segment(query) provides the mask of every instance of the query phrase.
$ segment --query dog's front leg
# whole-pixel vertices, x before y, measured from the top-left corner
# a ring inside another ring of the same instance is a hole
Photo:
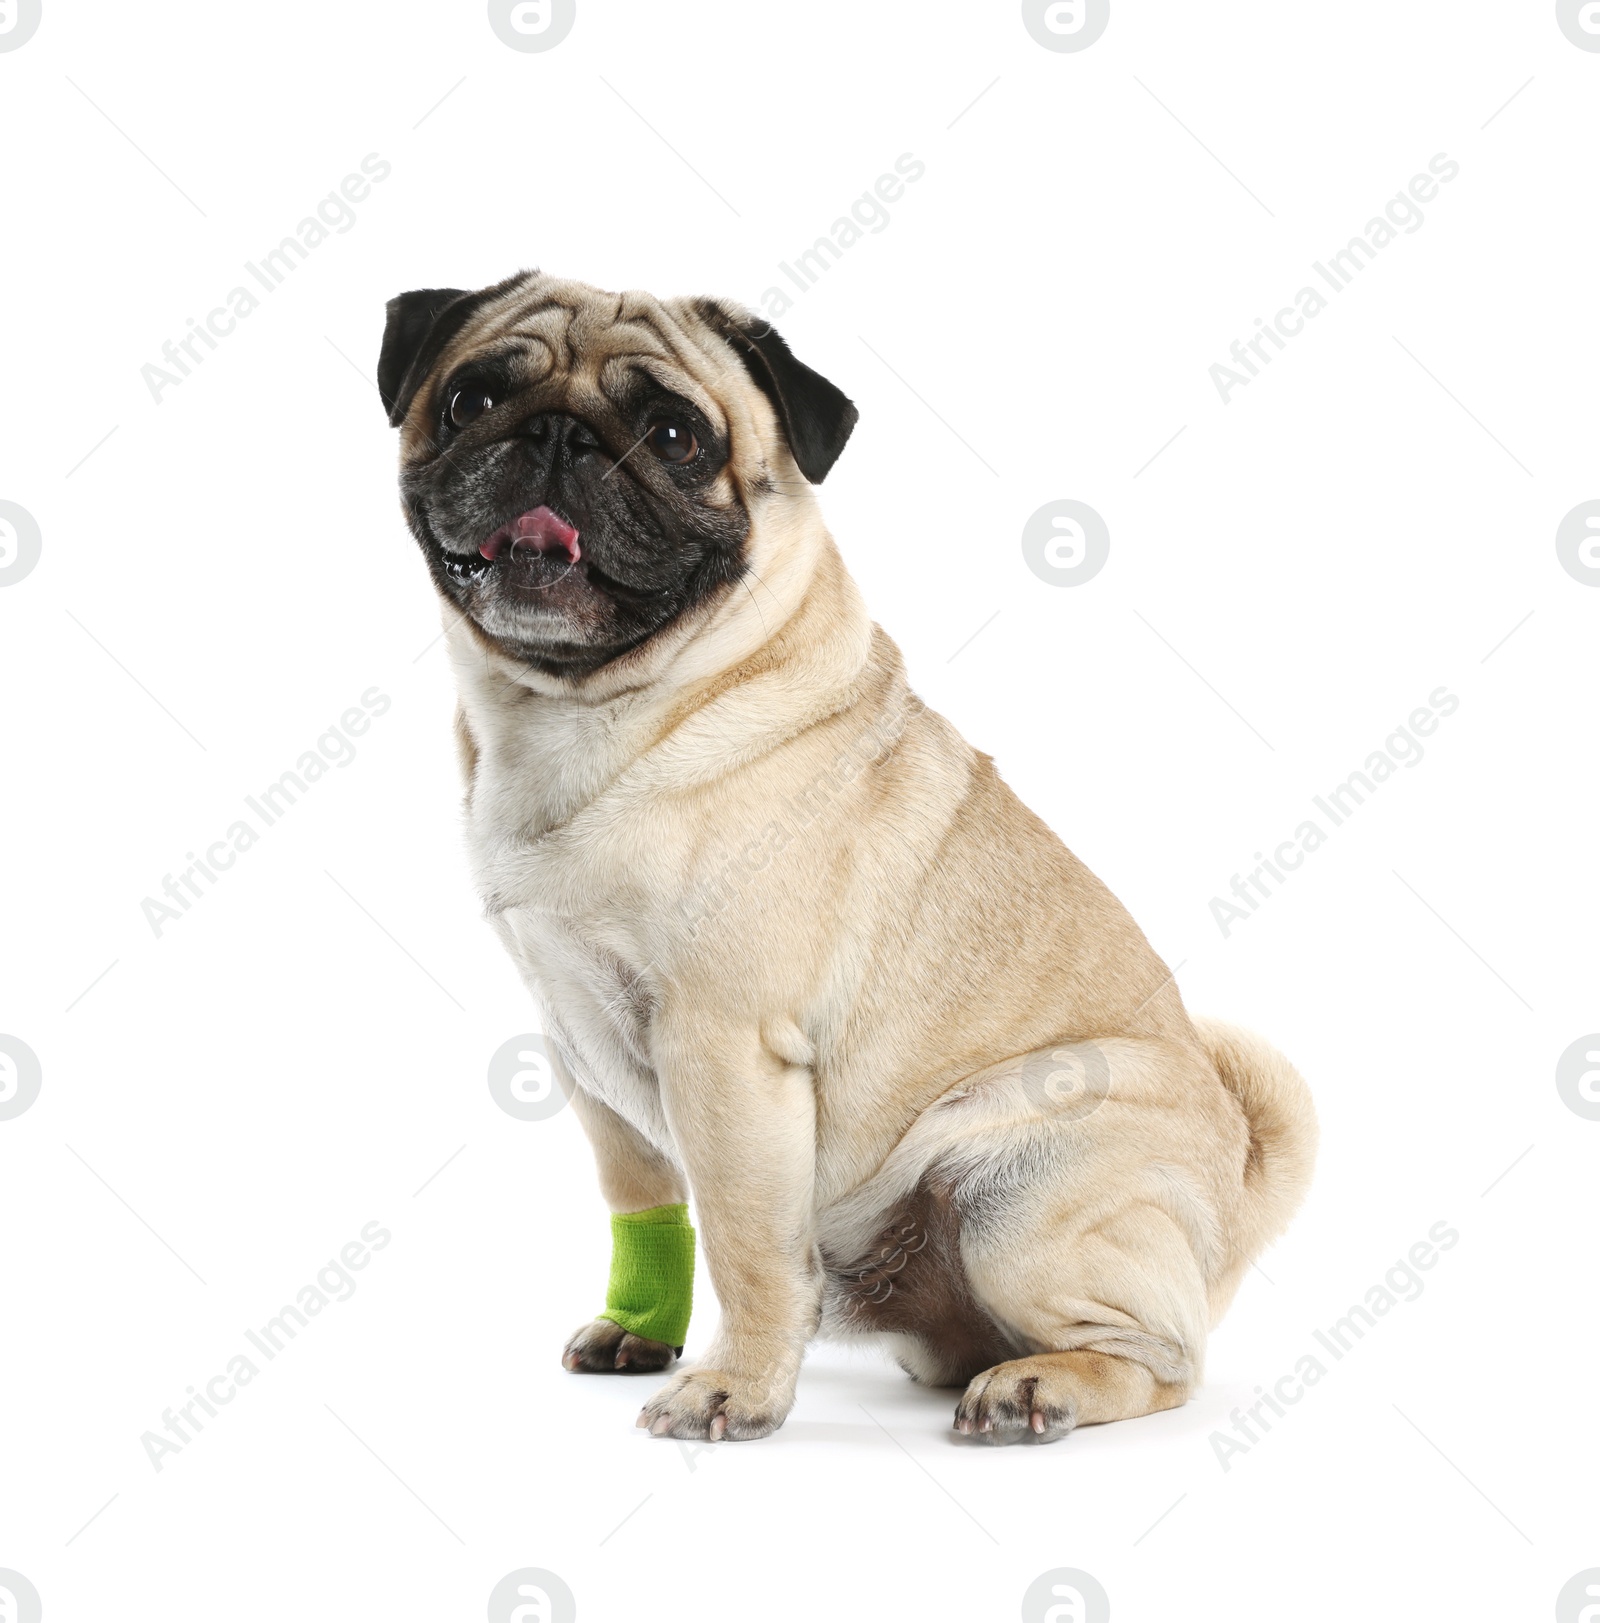
[[[764,1047],[757,1033],[709,1027],[701,1014],[692,1032],[658,1019],[654,1046],[666,1115],[687,1172],[705,1256],[722,1311],[720,1326],[701,1363],[680,1373],[646,1404],[637,1422],[655,1434],[680,1438],[747,1439],[765,1436],[782,1424],[791,1404],[805,1345],[817,1327],[823,1283],[813,1235],[815,1105],[810,1071],[785,1063]]]
[[[562,1073],[568,1095],[594,1150],[601,1191],[612,1212],[613,1244],[612,1280],[604,1313],[575,1331],[563,1350],[562,1363],[572,1371],[650,1373],[665,1369],[682,1349],[693,1282],[693,1234],[682,1205],[686,1194],[682,1175],[636,1129]],[[638,1270],[630,1280],[619,1254],[630,1237],[617,1230],[643,1222],[648,1234],[666,1238],[666,1231],[653,1225],[670,1223],[673,1245],[650,1245],[654,1266]]]

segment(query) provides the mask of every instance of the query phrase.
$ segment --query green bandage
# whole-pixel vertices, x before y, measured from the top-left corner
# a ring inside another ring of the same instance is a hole
[[[694,1235],[686,1204],[673,1204],[631,1213],[612,1213],[611,1220],[613,1247],[605,1310],[601,1316],[637,1336],[681,1349],[691,1317],[694,1264]]]

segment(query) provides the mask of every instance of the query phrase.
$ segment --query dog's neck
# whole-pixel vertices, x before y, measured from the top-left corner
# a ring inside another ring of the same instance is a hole
[[[680,785],[698,758],[708,777],[725,771],[740,758],[754,759],[846,703],[870,654],[875,630],[831,539],[817,518],[802,538],[791,533],[718,601],[611,669],[572,684],[545,676],[492,649],[459,621],[447,634],[458,685],[472,821],[506,839],[533,839],[565,823],[624,777],[648,768],[647,758],[670,756],[673,780]]]

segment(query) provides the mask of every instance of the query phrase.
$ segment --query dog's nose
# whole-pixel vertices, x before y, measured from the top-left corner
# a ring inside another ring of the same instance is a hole
[[[541,449],[554,456],[565,452],[569,459],[602,449],[601,441],[589,425],[576,417],[560,412],[544,412],[531,417],[523,424],[520,433]]]

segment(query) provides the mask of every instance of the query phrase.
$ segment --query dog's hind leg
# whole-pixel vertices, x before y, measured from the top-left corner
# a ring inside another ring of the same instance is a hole
[[[1205,1281],[1186,1234],[1167,1213],[1147,1203],[1095,1210],[1075,1203],[1072,1210],[1007,1211],[999,1221],[980,1220],[963,1224],[962,1253],[976,1299],[1027,1353],[981,1372],[968,1384],[955,1412],[956,1430],[992,1442],[1057,1439],[1081,1424],[1098,1424],[1182,1406],[1199,1380],[1208,1315]]]

